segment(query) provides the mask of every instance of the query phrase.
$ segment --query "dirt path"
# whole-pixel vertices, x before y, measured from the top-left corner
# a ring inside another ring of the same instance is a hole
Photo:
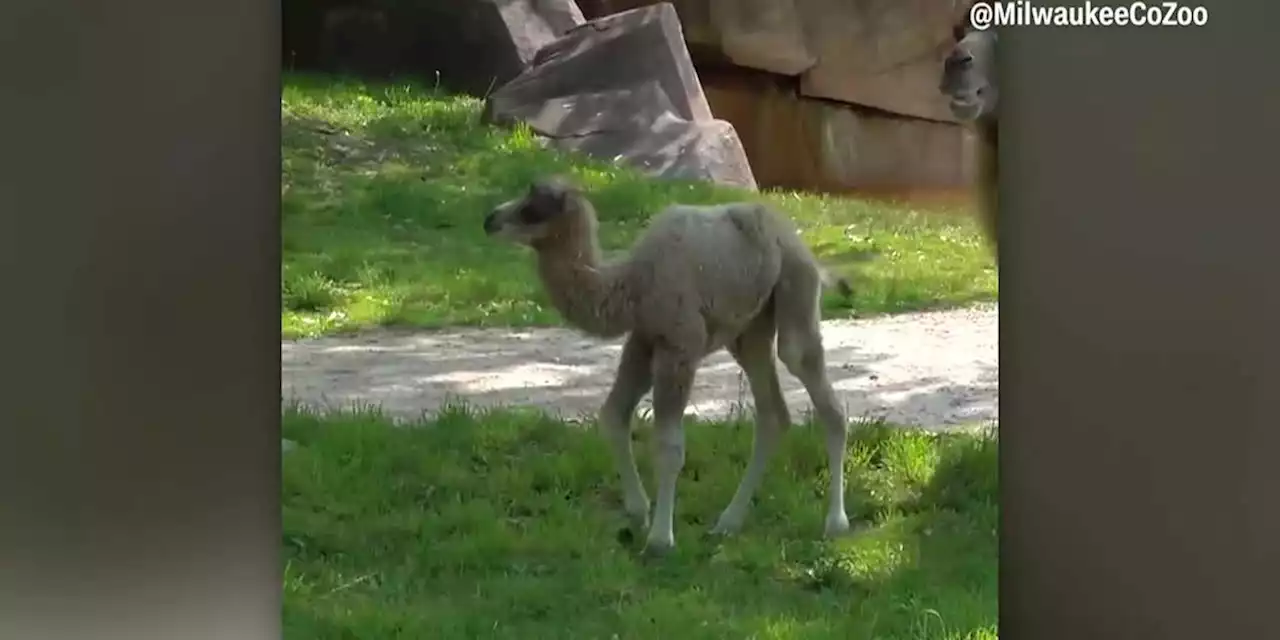
[[[414,417],[437,408],[452,396],[473,405],[533,405],[571,418],[595,412],[607,393],[620,350],[620,341],[602,342],[562,329],[508,330],[468,330],[440,332],[372,332],[354,336],[282,342],[283,399],[318,407],[376,404],[393,417]],[[882,417],[892,422],[937,429],[998,419],[998,310],[994,305],[960,310],[901,315],[865,320],[834,320],[823,323],[832,381],[851,418]],[[700,369],[689,413],[704,416],[723,416],[736,405],[751,403],[746,381],[731,358],[723,351],[706,360]],[[782,386],[797,418],[810,408],[809,401],[798,381],[783,370]]]

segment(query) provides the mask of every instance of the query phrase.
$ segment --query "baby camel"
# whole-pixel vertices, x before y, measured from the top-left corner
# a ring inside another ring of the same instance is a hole
[[[686,460],[682,419],[698,366],[706,356],[726,347],[746,374],[757,411],[753,453],[734,496],[719,517],[713,533],[731,534],[740,528],[781,434],[792,422],[779,384],[774,357],[775,335],[779,360],[803,383],[824,428],[830,475],[825,533],[832,537],[851,528],[845,509],[843,468],[847,436],[845,419],[826,372],[819,311],[820,291],[829,279],[790,221],[761,204],[741,203],[702,207],[674,204],[656,216],[625,260],[603,262],[597,239],[597,218],[592,204],[572,182],[557,177],[535,181],[523,197],[503,203],[484,218],[486,234],[530,247],[536,252],[538,272],[552,302],[569,323],[592,336],[610,338],[627,334],[615,380],[600,412],[599,423],[613,453],[622,485],[625,510],[636,528],[647,526],[646,552],[662,553],[675,547],[673,520],[677,479]],[[639,401],[652,388],[654,396],[656,502],[650,525],[648,496],[637,471],[630,438],[632,416]],[[838,279],[841,290],[848,293],[848,284]]]

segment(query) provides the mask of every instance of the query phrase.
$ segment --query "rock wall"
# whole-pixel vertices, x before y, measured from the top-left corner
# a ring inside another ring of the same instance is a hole
[[[928,191],[966,190],[975,176],[972,159],[975,139],[967,129],[953,123],[901,117],[832,101],[808,99],[796,95],[794,87],[767,73],[721,68],[711,72],[700,70],[708,102],[716,116],[735,124],[757,180],[761,185],[832,192],[863,191],[897,194]]]
[[[712,112],[735,126],[759,185],[832,191],[878,191],[893,192],[967,190],[974,175],[972,133],[955,122],[937,88],[938,74],[949,44],[951,27],[962,8],[950,0],[672,0]],[[655,0],[577,0],[587,20],[651,3]]]

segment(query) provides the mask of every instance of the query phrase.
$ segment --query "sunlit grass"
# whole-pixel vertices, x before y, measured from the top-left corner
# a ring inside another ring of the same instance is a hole
[[[852,278],[855,291],[851,304],[831,295],[825,304],[828,317],[945,307],[995,299],[998,280],[987,248],[968,215],[923,212],[874,202],[790,192],[752,193],[698,183],[651,180],[630,170],[546,150],[528,130],[499,130],[479,124],[480,101],[405,85],[372,85],[317,76],[285,75],[282,100],[283,198],[282,330],[285,336],[308,336],[365,326],[552,325],[560,322],[533,277],[529,255],[518,248],[485,238],[480,219],[493,204],[516,195],[534,178],[551,173],[571,174],[589,190],[601,217],[602,243],[608,251],[626,247],[653,214],[671,202],[705,203],[764,198],[795,218],[820,256],[836,271]]]
[[[679,485],[676,554],[648,562],[616,535],[620,525],[618,483],[604,442],[595,431],[526,412],[450,409],[417,425],[396,426],[374,413],[311,414],[290,410],[284,416],[284,435],[299,444],[283,459],[284,636],[301,640],[340,638],[780,638],[989,640],[997,637],[997,441],[986,434],[935,434],[871,424],[852,435],[848,465],[850,515],[866,527],[860,535],[837,541],[821,540],[825,464],[822,439],[815,427],[801,424],[787,433],[742,534],[721,542],[703,536],[732,494],[750,453],[750,426],[745,423],[693,423],[688,429],[688,460]],[[638,434],[642,472],[649,478],[647,428]]]

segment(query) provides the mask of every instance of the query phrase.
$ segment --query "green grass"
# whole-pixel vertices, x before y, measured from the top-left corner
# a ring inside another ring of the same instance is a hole
[[[780,638],[988,640],[997,637],[997,443],[994,436],[969,434],[933,435],[874,424],[854,433],[848,463],[850,516],[867,524],[861,535],[837,541],[821,540],[825,459],[820,436],[812,425],[797,426],[787,434],[741,535],[717,543],[702,536],[731,497],[750,451],[750,426],[740,422],[689,425],[687,464],[679,485],[676,554],[647,561],[617,536],[621,521],[618,485],[606,447],[596,432],[531,413],[470,411],[451,407],[416,428],[399,428],[374,413],[311,414],[287,409],[283,421],[284,436],[299,443],[283,460],[284,627],[286,637],[310,640],[346,638],[376,639]],[[649,478],[647,427],[639,430],[642,472]]]
[[[856,294],[850,304],[831,295],[825,304],[828,317],[903,311],[991,300],[997,296],[997,277],[988,249],[969,217],[956,212],[937,214],[856,200],[785,192],[751,193],[704,184],[649,180],[632,171],[543,149],[528,130],[504,131],[479,125],[480,101],[402,84],[373,85],[319,76],[285,74],[282,101],[282,258],[282,333],[288,337],[307,336],[378,325],[433,327],[452,325],[552,325],[560,322],[533,278],[530,256],[519,248],[487,239],[480,228],[483,214],[496,203],[519,194],[534,177],[555,172],[571,174],[589,190],[601,216],[601,243],[608,252],[626,247],[652,214],[670,202],[707,203],[764,197],[795,218],[818,253],[836,272],[853,277]]]

